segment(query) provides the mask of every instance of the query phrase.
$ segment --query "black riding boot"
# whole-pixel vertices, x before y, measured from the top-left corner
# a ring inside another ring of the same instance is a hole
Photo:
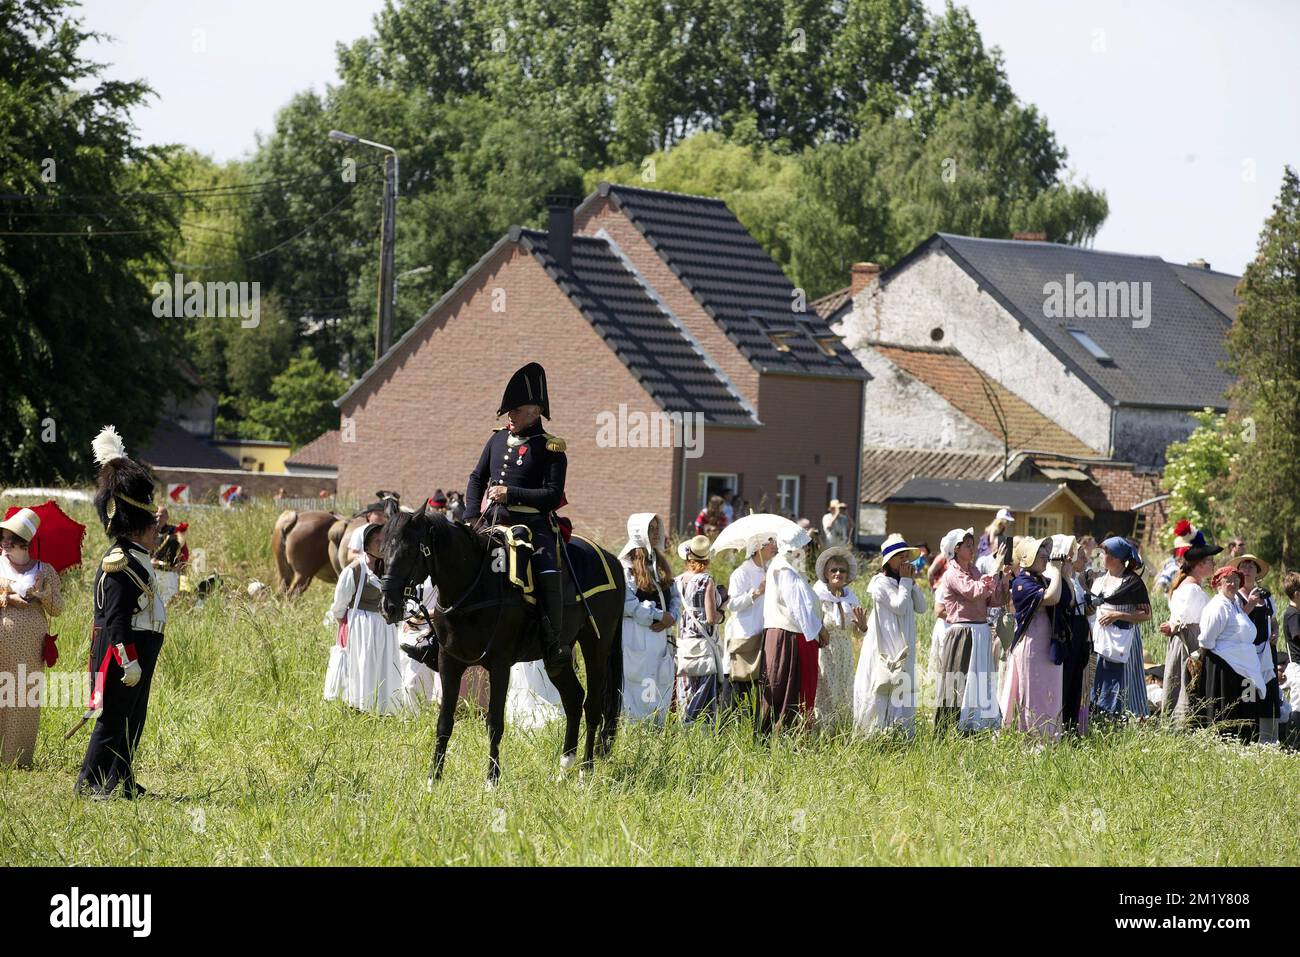
[[[562,641],[563,605],[563,581],[561,572],[549,572],[537,575],[537,590],[542,623],[543,658],[548,674],[555,676],[571,665],[572,657],[570,650]]]

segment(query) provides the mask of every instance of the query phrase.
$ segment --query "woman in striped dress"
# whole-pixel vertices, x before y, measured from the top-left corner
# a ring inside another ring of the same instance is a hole
[[[1093,626],[1093,642],[1097,657],[1096,675],[1091,698],[1091,713],[1118,718],[1127,712],[1143,719],[1149,712],[1143,663],[1143,652],[1139,625],[1151,618],[1149,594],[1141,577],[1142,563],[1135,548],[1125,539],[1115,536],[1101,543],[1105,572],[1091,586],[1097,611]]]

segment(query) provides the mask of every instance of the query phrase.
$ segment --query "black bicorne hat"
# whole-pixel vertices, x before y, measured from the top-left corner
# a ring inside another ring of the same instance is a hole
[[[530,404],[538,405],[544,418],[550,418],[549,402],[545,371],[539,363],[531,362],[515,372],[506,386],[497,415],[503,414],[511,409]]]
[[[1210,546],[1202,543],[1190,546],[1186,549],[1181,557],[1181,562],[1189,568],[1204,559],[1218,554],[1223,550],[1222,546]]]

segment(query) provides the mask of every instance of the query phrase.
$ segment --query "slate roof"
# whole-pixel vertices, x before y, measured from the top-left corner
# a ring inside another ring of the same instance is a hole
[[[794,288],[786,275],[720,199],[602,183],[584,205],[606,195],[634,225],[753,366],[760,372],[867,379],[871,378],[839,339],[828,340],[829,356],[814,338],[835,336],[826,320],[810,308],[804,313],[793,313]],[[776,332],[789,351],[780,350],[768,336]]]
[[[319,468],[338,468],[340,453],[340,429],[326,431],[291,454],[285,465]]]
[[[1097,452],[1019,397],[988,377],[982,377],[978,370],[954,349],[901,346],[871,342],[869,347],[927,386],[1001,442],[1004,438],[994,401],[1007,422],[1010,449],[1042,451],[1068,455],[1097,456]],[[988,385],[993,399],[981,384],[981,377]]]
[[[160,468],[185,468],[240,469],[240,464],[235,458],[192,434],[171,420],[164,419],[159,423],[146,447],[140,450],[138,458],[149,465]]]
[[[955,508],[993,508],[1006,507],[1015,512],[1031,513],[1059,495],[1067,495],[1086,511],[1092,511],[1062,483],[980,481],[976,480],[942,480],[926,478],[917,478],[909,481],[887,500],[892,504],[924,504]]]
[[[707,359],[677,327],[604,239],[577,235],[573,237],[573,274],[564,274],[549,252],[546,232],[511,227],[416,323],[333,404],[342,408],[399,350],[403,342],[414,335],[508,244],[521,243],[562,287],[581,312],[665,411],[702,412],[710,425],[757,426],[759,421],[739,395],[733,392]]]
[[[920,255],[931,250],[943,250],[986,291],[1099,395],[1116,405],[1185,409],[1226,408],[1224,394],[1233,379],[1220,365],[1226,359],[1223,285],[1230,279],[1189,275],[1189,267],[1174,267],[1158,257],[1112,253],[1047,242],[982,239],[937,232],[880,277],[884,286]],[[1131,318],[1051,318],[1045,317],[1046,283],[1065,283],[1071,273],[1077,283],[1150,282],[1150,326],[1134,329]],[[1110,362],[1099,361],[1068,331],[1071,327],[1083,330],[1112,358]]]
[[[703,412],[706,422],[719,425],[752,426],[759,424],[744,403],[647,291],[604,239],[574,235],[571,274],[561,271],[550,253],[546,232],[513,228],[511,234],[529,250],[565,291],[595,329],[665,412]]]
[[[914,478],[989,480],[1002,467],[1002,455],[995,453],[900,449],[880,447],[866,447],[863,451],[861,489],[861,502],[872,504],[882,503]]]
[[[1231,323],[1236,319],[1240,300],[1234,290],[1241,277],[1194,266],[1169,264],[1182,282],[1217,310]]]

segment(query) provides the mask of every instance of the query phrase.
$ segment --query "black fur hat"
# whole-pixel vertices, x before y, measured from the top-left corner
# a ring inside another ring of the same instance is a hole
[[[154,488],[153,478],[146,467],[127,457],[122,440],[112,425],[103,428],[92,443],[93,459],[100,468],[94,502],[100,520],[110,538],[135,534],[145,529],[154,521],[155,509],[152,499]]]
[[[514,373],[506,386],[497,415],[502,415],[511,409],[530,404],[540,406],[542,417],[550,419],[549,402],[545,371],[541,365],[532,361]]]

